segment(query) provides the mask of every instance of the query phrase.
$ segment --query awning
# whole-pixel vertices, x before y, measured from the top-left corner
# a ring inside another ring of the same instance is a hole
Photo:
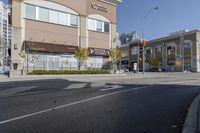
[[[24,46],[25,44],[26,50],[28,50],[30,52],[42,52],[57,53],[74,53],[74,51],[79,47],[75,46],[72,46],[60,44],[46,43],[40,42],[24,41]]]

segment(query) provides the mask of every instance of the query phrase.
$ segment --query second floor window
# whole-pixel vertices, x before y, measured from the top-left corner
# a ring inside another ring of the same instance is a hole
[[[41,8],[40,6],[39,11],[39,20],[48,22],[49,20],[49,10],[45,8]]]
[[[36,6],[30,5],[26,5],[26,9],[25,7],[26,13],[26,17],[30,19],[36,19]]]

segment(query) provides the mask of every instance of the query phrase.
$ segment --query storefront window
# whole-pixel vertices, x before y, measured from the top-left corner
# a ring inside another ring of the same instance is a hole
[[[40,55],[39,57],[35,62],[35,66],[36,68],[45,69],[46,67],[46,56],[44,55]]]
[[[135,47],[131,48],[131,55],[137,55],[139,51],[137,50],[139,50],[138,47]]]

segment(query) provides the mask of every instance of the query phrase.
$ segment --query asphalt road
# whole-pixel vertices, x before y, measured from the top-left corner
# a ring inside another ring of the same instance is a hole
[[[2,83],[0,85],[0,133],[180,133],[183,125],[188,108],[193,100],[200,92],[198,85],[156,84],[138,84],[122,82],[108,82],[110,81],[92,82],[69,81],[62,79],[55,79],[51,80],[23,81],[18,82]]]

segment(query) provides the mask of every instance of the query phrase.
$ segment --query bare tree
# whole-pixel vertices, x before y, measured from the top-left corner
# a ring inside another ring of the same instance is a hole
[[[120,49],[118,48],[111,48],[109,51],[109,55],[111,59],[112,65],[113,65],[114,75],[116,72],[116,65],[118,61],[122,58],[122,53]]]
[[[23,69],[22,69],[24,72],[25,68],[25,63],[27,68],[26,71],[27,69],[27,75],[29,71],[29,65],[35,61],[35,60],[39,59],[40,56],[36,53],[38,52],[32,53],[30,55],[25,52],[26,51],[21,51],[19,54],[20,57],[23,63]]]

